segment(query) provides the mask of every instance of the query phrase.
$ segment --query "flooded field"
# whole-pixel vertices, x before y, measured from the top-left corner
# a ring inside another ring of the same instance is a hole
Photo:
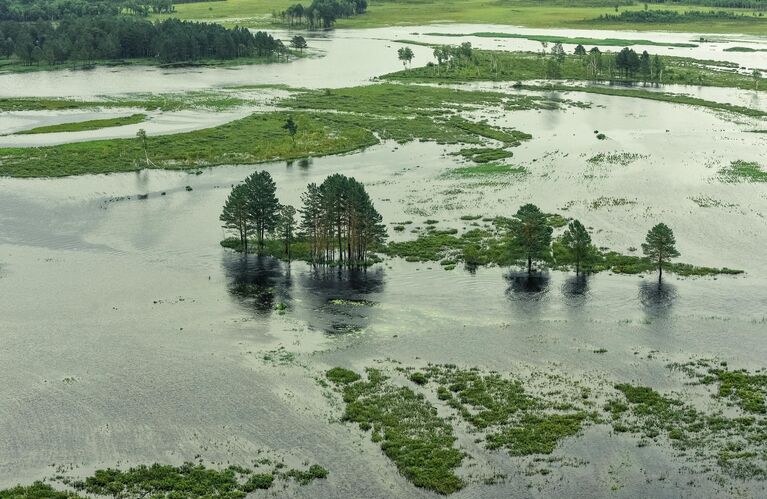
[[[704,359],[750,370],[765,368],[767,319],[767,182],[728,181],[723,173],[734,160],[766,165],[767,137],[764,120],[673,103],[562,91],[544,95],[583,103],[561,109],[510,111],[488,108],[466,112],[466,116],[529,133],[534,137],[514,149],[510,164],[524,166],[526,174],[462,179],[448,172],[466,164],[453,154],[460,146],[386,141],[361,152],[301,162],[207,168],[186,172],[157,170],[53,179],[0,179],[0,453],[0,488],[58,475],[82,477],[99,468],[201,460],[218,465],[246,465],[262,452],[276,452],[291,466],[319,462],[331,472],[326,480],[269,493],[294,497],[437,497],[437,493],[413,486],[364,430],[342,421],[343,399],[325,381],[325,371],[339,365],[361,373],[372,367],[382,369],[397,382],[408,383],[400,368],[425,369],[429,363],[525,376],[546,373],[590,389],[601,408],[614,384],[647,385],[663,393],[690,393],[697,408],[708,408],[711,396],[668,364]],[[620,275],[605,272],[581,278],[555,270],[529,276],[517,268],[488,267],[443,269],[438,263],[389,258],[366,269],[343,270],[236,253],[221,248],[220,210],[232,186],[260,168],[272,173],[280,201],[298,206],[306,185],[339,171],[364,183],[394,240],[412,239],[411,229],[436,219],[439,228],[471,229],[484,218],[510,215],[528,201],[593,228],[594,245],[630,254],[639,247],[647,230],[661,220],[673,228],[684,263],[746,270],[741,276],[669,277],[658,288],[654,274]],[[664,440],[649,443],[603,419],[560,441],[550,456],[516,456],[483,447],[469,425],[455,422],[456,446],[470,456],[456,472],[466,485],[450,497],[765,497],[767,484],[760,474],[728,476],[704,450],[683,452]],[[276,83],[317,88],[353,86],[402,67],[395,55],[397,39],[435,40],[414,34],[442,30],[441,26],[342,31],[308,41],[326,54],[286,64],[184,72],[132,68],[0,76],[0,96],[91,96],[137,92],[171,92],[241,84]],[[147,131],[171,133],[231,121],[247,111],[157,113],[146,125]],[[765,44],[765,39],[730,39],[689,49],[675,48],[673,53],[767,68],[763,55],[720,51],[730,45]],[[33,145],[135,135],[138,124],[122,130],[0,137],[0,145]],[[763,91],[680,87],[661,89],[767,110]],[[74,113],[3,113],[0,133],[76,119]],[[533,50],[540,44],[522,40],[471,38],[473,45]],[[642,40],[690,41],[694,35],[641,33]],[[460,33],[512,28],[450,25],[450,32]],[[518,92],[507,84],[477,83],[466,87]],[[431,60],[430,48],[413,46],[418,64]],[[78,121],[105,114],[77,112]],[[608,37],[611,32],[589,32],[590,37]]]

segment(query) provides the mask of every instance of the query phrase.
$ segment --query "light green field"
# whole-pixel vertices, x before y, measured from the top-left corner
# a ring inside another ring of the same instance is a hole
[[[16,135],[23,135],[49,133],[87,131],[140,123],[146,120],[147,115],[141,113],[128,116],[113,118],[92,120],[37,127],[29,130],[17,132]]]
[[[763,17],[749,20],[721,20],[665,24],[633,23],[599,23],[587,22],[604,14],[615,14],[615,6],[577,7],[557,5],[555,1],[547,4],[516,0],[507,0],[490,3],[485,0],[447,0],[438,2],[426,0],[394,1],[374,0],[365,14],[349,19],[338,20],[338,28],[360,28],[405,25],[417,25],[442,22],[503,24],[542,28],[582,28],[649,31],[678,31],[698,33],[738,33],[767,35],[767,18]],[[281,11],[296,2],[292,0],[226,0],[217,2],[207,2],[176,5],[176,13],[170,15],[186,19],[218,21],[228,25],[240,25],[252,27],[267,27],[280,21],[272,18],[272,13]],[[692,10],[713,10],[709,7],[699,7],[687,5],[649,4],[648,9],[685,11]],[[642,2],[632,6],[620,7],[620,10],[640,10],[645,8]],[[722,10],[751,14],[747,9],[717,9]]]

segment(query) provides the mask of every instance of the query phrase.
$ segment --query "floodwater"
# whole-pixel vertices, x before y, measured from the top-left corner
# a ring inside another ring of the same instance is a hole
[[[598,38],[645,39],[664,42],[689,43],[700,38],[692,33],[664,33],[646,32],[638,33],[602,30],[537,30],[507,26],[450,24],[423,26],[396,27],[326,32],[273,32],[276,36],[287,40],[295,33],[304,34],[315,57],[306,57],[288,64],[278,63],[229,68],[194,68],[166,69],[151,67],[100,67],[87,71],[71,71],[37,72],[22,74],[0,74],[0,97],[38,96],[43,97],[87,97],[141,92],[164,93],[206,89],[217,87],[253,84],[283,84],[300,88],[336,88],[370,83],[371,78],[402,69],[395,51],[403,45],[396,40],[456,44],[467,40],[478,48],[517,50],[540,50],[541,43],[523,39],[496,39],[467,36],[447,37],[429,36],[424,33],[446,33],[468,34],[476,32],[499,32],[542,35],[580,36]],[[701,44],[695,48],[677,48],[637,45],[632,48],[656,53],[735,62],[745,67],[767,69],[767,55],[763,52],[723,52],[726,47],[766,48],[767,37],[729,35],[721,41]],[[431,48],[419,45],[410,45],[415,55],[414,64],[421,65],[434,60]],[[565,49],[571,52],[575,45],[565,44]],[[615,47],[600,46],[613,51]]]
[[[764,162],[767,135],[746,132],[765,123],[686,106],[573,92],[554,95],[592,104],[590,108],[519,112],[477,111],[474,116],[532,133],[534,138],[514,150],[513,164],[525,165],[530,174],[509,179],[461,180],[443,174],[458,162],[451,149],[431,143],[381,144],[363,152],[288,165],[284,163],[204,169],[202,174],[161,171],[51,179],[0,179],[0,479],[0,488],[59,474],[82,476],[97,468],[156,462],[178,463],[200,456],[207,462],[248,464],[263,448],[281,454],[291,463],[318,462],[330,470],[328,480],[286,491],[295,497],[436,497],[409,484],[364,432],[338,421],[342,408],[315,381],[327,368],[340,365],[360,370],[388,358],[415,367],[434,361],[508,372],[535,368],[581,379],[644,383],[661,390],[682,388],[665,364],[700,357],[727,360],[732,367],[763,368],[767,350],[764,333],[767,320],[767,188],[759,183],[723,183],[716,172],[735,159]],[[594,228],[594,243],[624,252],[639,246],[645,232],[659,220],[673,227],[685,263],[746,269],[744,276],[710,278],[668,278],[659,290],[652,276],[595,275],[579,281],[571,274],[553,271],[531,279],[510,269],[443,270],[437,263],[410,263],[394,258],[366,270],[342,271],[235,254],[220,247],[219,211],[231,186],[262,167],[274,176],[281,202],[297,205],[306,185],[339,171],[363,181],[387,223],[436,219],[441,227],[471,228],[461,215],[510,216],[522,203],[535,202],[545,211],[575,217]],[[475,482],[451,497],[650,497],[730,496],[732,489],[689,471],[684,460],[658,445],[639,448],[634,438],[595,427],[561,443],[554,455],[585,460],[587,464],[559,469],[544,478],[524,475],[525,460],[494,451],[475,456],[478,469],[505,472],[510,478],[494,486]],[[636,153],[628,164],[587,162],[598,153]],[[391,49],[370,42],[378,51],[359,60],[382,69]],[[763,482],[736,482],[745,497],[765,497]],[[263,358],[279,348],[297,355],[286,366]],[[217,72],[205,70],[208,85],[221,84]],[[62,84],[47,91],[65,93],[79,87]],[[365,300],[367,304],[351,307],[335,300]],[[354,36],[342,31],[327,44]],[[288,80],[297,67],[282,65]],[[594,138],[594,129],[608,135],[604,142]],[[288,307],[283,315],[273,309],[280,302]],[[347,60],[337,71],[351,71]]]

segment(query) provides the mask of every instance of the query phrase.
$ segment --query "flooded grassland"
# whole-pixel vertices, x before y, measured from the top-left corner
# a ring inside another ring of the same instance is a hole
[[[374,91],[334,90],[330,104],[349,127],[363,127],[374,139],[362,150],[299,161],[170,170],[155,169],[57,178],[0,178],[0,361],[0,488],[47,478],[55,489],[99,493],[97,469],[120,468],[113,481],[126,480],[140,465],[173,465],[162,473],[192,473],[182,463],[202,461],[207,470],[230,470],[233,492],[301,497],[402,497],[615,496],[764,496],[767,464],[764,369],[767,292],[765,149],[764,118],[680,103],[569,91],[531,91],[492,83],[472,85],[502,96],[462,97],[457,106],[424,88],[416,103],[442,98],[441,110],[407,126],[391,124],[416,115],[409,108],[384,109]],[[236,253],[221,247],[220,209],[232,185],[261,168],[274,176],[280,201],[298,206],[306,185],[339,171],[364,183],[395,242],[411,241],[435,228],[460,236],[512,215],[524,202],[585,224],[596,246],[635,255],[648,229],[661,220],[674,229],[683,263],[745,270],[741,275],[666,276],[660,288],[652,272],[628,275],[607,271],[583,277],[553,269],[529,276],[516,266],[441,264],[440,259],[388,257],[367,269],[343,270]],[[299,93],[292,112],[328,113],[320,93]],[[740,106],[754,96],[762,110],[762,93],[732,89]],[[392,57],[397,45],[375,42],[380,59]],[[365,98],[366,115],[342,105]],[[231,478],[208,474],[212,488]],[[42,117],[34,126],[64,122]]]

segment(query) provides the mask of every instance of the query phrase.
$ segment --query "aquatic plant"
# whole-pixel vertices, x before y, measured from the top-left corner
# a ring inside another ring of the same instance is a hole
[[[416,486],[444,494],[452,493],[464,487],[464,481],[453,472],[462,462],[465,454],[454,447],[455,439],[451,425],[437,414],[436,409],[420,395],[408,388],[394,385],[379,370],[367,369],[367,379],[340,385],[346,408],[342,420],[357,423],[364,432],[372,429],[371,438],[374,442],[380,442],[382,451],[396,465],[399,472]]]

